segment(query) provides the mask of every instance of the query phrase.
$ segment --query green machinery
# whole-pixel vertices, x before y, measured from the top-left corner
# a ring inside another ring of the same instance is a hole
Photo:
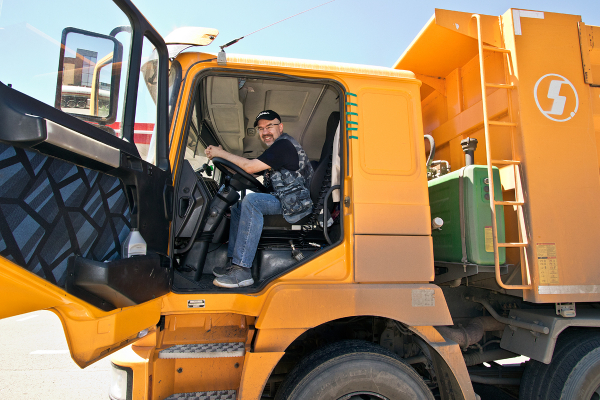
[[[482,265],[494,265],[492,230],[492,225],[489,196],[489,183],[487,166],[477,165],[469,165],[461,169],[433,179],[428,182],[431,214],[432,219],[440,217],[443,221],[443,226],[438,229],[433,229],[432,233],[435,261],[477,264]],[[504,210],[503,206],[496,206],[498,233],[498,242],[505,242]],[[493,167],[494,193],[497,201],[502,201],[502,191],[498,169]],[[505,248],[500,248],[499,253],[500,264],[504,264],[506,259]]]

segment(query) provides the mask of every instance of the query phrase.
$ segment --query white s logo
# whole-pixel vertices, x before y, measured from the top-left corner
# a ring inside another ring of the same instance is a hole
[[[574,117],[578,109],[579,102],[577,93],[573,84],[568,80],[562,76],[557,74],[546,74],[537,81],[534,88],[534,96],[537,107],[545,117],[557,122],[564,122],[569,120]],[[561,89],[565,87],[567,88],[561,95]],[[569,108],[565,114],[565,107]],[[544,90],[547,86],[547,92]],[[540,99],[544,106],[540,103]]]

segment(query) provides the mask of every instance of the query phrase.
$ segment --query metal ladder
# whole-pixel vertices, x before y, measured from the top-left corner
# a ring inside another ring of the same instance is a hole
[[[520,161],[514,160],[498,160],[492,159],[491,154],[490,126],[504,127],[511,129],[512,151],[514,159],[515,130],[516,124],[513,119],[510,91],[516,88],[512,83],[496,84],[486,82],[484,60],[484,51],[499,52],[506,55],[505,66],[511,65],[511,51],[507,49],[484,45],[482,41],[481,26],[481,16],[473,13],[472,18],[476,18],[482,96],[483,116],[486,150],[486,158],[490,191],[490,207],[492,218],[492,232],[496,282],[502,289],[532,289],[531,277],[527,254],[527,250],[529,245],[523,207],[525,203],[522,187],[520,168]],[[499,248],[520,248],[521,268],[525,267],[527,285],[514,285],[504,284],[500,275]],[[496,205],[517,207],[519,243],[498,243],[498,236],[496,216]],[[513,165],[515,184],[515,201],[495,201],[493,169],[494,165],[506,166]],[[486,93],[486,88],[495,88],[507,90],[508,102],[508,112],[509,122],[490,120],[488,113]],[[507,68],[505,68],[505,82],[509,82],[509,78]]]

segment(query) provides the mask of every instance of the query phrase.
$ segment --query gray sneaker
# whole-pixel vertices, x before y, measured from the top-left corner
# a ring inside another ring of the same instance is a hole
[[[228,273],[232,267],[232,260],[230,259],[229,258],[225,266],[219,267],[214,267],[212,274],[218,278],[228,274]]]
[[[214,279],[213,284],[216,286],[227,288],[233,288],[244,287],[252,285],[254,281],[251,274],[251,270],[248,268],[244,268],[233,263],[228,272],[220,277]]]

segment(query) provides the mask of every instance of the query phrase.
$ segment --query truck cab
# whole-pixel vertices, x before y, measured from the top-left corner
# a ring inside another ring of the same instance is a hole
[[[515,196],[516,207],[523,188],[517,168],[496,171],[490,166],[456,178],[433,165],[463,166],[456,140],[478,132],[477,116],[439,117],[442,103],[459,115],[472,109],[446,102],[452,86],[446,74],[477,57],[473,31],[443,32],[452,17],[468,28],[470,15],[440,11],[394,68],[222,53],[206,54],[197,47],[213,42],[219,31],[207,28],[180,28],[164,40],[129,0],[106,1],[97,18],[56,21],[40,30],[35,19],[12,30],[60,45],[51,55],[45,41],[26,51],[15,45],[39,70],[25,72],[17,66],[6,66],[0,90],[0,294],[4,302],[0,318],[42,309],[52,310],[62,322],[73,360],[82,368],[108,355],[113,358],[110,399],[239,398],[317,399],[476,398],[472,383],[485,381],[486,375],[466,367],[523,353],[543,363],[561,330],[552,328],[552,341],[529,354],[513,336],[529,331],[549,337],[550,321],[537,328],[532,321],[510,322],[511,308],[538,310],[536,304],[551,301],[535,292],[524,259],[533,265],[532,253],[500,253],[505,215],[481,208],[481,223],[473,225],[483,258],[454,260],[442,257],[439,233],[457,227],[456,215],[440,225],[438,212],[449,187],[465,179],[478,180],[483,202],[486,188]],[[253,124],[255,116],[266,108],[278,112],[287,133],[301,144],[316,171],[309,189],[314,206],[311,215],[292,225],[279,216],[266,216],[252,270],[254,285],[230,290],[213,286],[213,268],[226,265],[231,208],[250,192],[266,192],[262,182],[224,159],[207,160],[203,150],[212,145],[252,160],[266,151]],[[414,62],[415,53],[424,59],[435,56],[422,50],[436,33],[443,40],[460,38],[461,58],[444,61],[448,71],[431,71],[425,67],[442,63]],[[506,227],[506,238],[529,235],[517,227],[521,220]],[[58,58],[58,68],[34,62],[35,57]],[[432,141],[426,148],[424,132],[438,142],[437,158]],[[512,285],[520,277],[522,286],[503,288],[505,274]],[[476,336],[459,337],[465,329],[453,325],[463,323]],[[501,17],[483,17],[486,28]],[[509,159],[523,155],[508,146]],[[489,46],[504,49],[505,43],[487,41]],[[446,132],[470,122],[468,130]],[[484,33],[496,40],[492,27]],[[482,283],[468,286],[473,277]]]

